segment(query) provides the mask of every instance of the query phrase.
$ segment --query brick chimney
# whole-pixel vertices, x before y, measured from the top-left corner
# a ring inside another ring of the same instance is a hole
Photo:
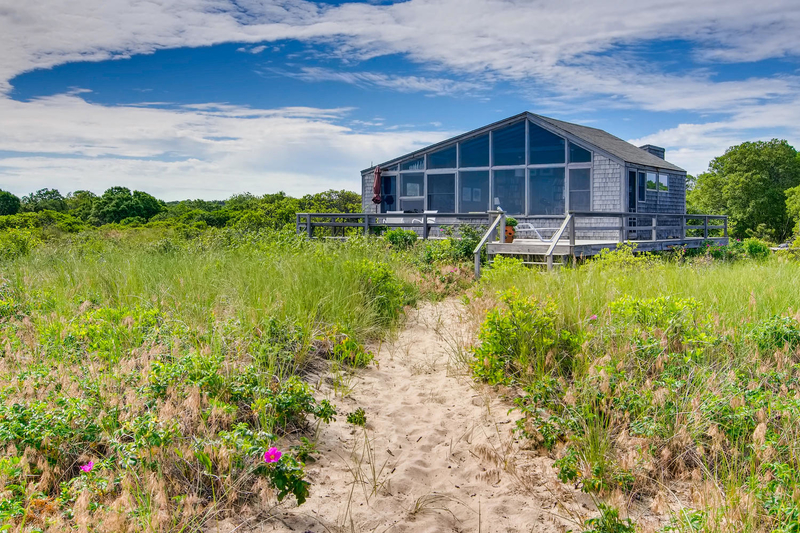
[[[665,150],[664,148],[648,144],[638,147],[644,150],[657,157],[661,159],[665,159]]]

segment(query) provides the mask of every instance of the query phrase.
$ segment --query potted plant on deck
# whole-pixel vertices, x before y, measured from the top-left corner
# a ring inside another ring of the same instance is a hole
[[[511,217],[506,218],[505,235],[505,243],[511,243],[514,241],[515,233],[515,228],[518,224],[517,220]]]

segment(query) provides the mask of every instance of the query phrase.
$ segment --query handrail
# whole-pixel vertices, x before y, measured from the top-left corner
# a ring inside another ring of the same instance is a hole
[[[491,224],[474,250],[474,257],[475,279],[480,279],[480,257],[482,249],[497,229],[500,222],[505,220],[505,212],[500,212],[495,220]]]
[[[548,270],[552,270],[553,266],[553,256],[555,249],[559,242],[564,232],[569,225],[573,217],[572,213],[567,215],[558,231],[554,235],[551,243],[548,249],[546,254],[547,266]]]
[[[309,238],[313,238],[314,228],[322,227],[341,228],[362,228],[365,235],[369,234],[371,227],[382,226],[409,228],[423,228],[423,238],[428,238],[428,228],[433,227],[458,226],[478,222],[485,222],[492,212],[487,213],[331,213],[296,213],[296,233],[300,234],[305,232]],[[312,218],[320,218],[328,222],[312,221]],[[437,222],[431,222],[428,218],[435,218]],[[409,221],[408,217],[419,217]]]

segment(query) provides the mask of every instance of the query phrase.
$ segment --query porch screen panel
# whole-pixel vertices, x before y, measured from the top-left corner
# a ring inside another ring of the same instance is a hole
[[[436,210],[442,213],[455,213],[455,174],[428,174],[428,210]]]
[[[576,211],[591,211],[591,170],[587,168],[580,169],[570,169],[569,174],[569,209]]]
[[[546,164],[563,164],[565,161],[565,140],[558,136],[533,123],[529,123],[529,164],[533,165]]]
[[[459,212],[465,213],[476,212],[486,212],[490,207],[489,184],[489,171],[467,171],[459,173]]]
[[[411,212],[422,212],[424,208],[424,173],[402,173],[400,180],[400,210]]]
[[[381,212],[385,213],[389,211],[393,211],[398,210],[397,205],[397,193],[396,189],[397,183],[397,176],[387,175],[383,175],[381,178]]]
[[[525,122],[522,121],[500,129],[492,131],[492,138],[493,166],[502,166],[525,165]]]
[[[459,156],[461,168],[476,167],[489,167],[489,133],[464,141],[460,142],[460,154]]]
[[[493,172],[493,209],[501,208],[506,212],[513,215],[523,214],[525,209],[525,169],[512,169],[508,170],[497,170]]]
[[[562,215],[565,211],[565,171],[564,167],[529,169],[529,215]]]
[[[456,146],[453,145],[428,155],[428,169],[445,169],[456,168]]]

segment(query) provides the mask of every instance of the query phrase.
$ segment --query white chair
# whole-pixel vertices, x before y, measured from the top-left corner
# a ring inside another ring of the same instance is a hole
[[[519,223],[516,228],[517,231],[532,231],[537,237],[537,238],[543,242],[549,243],[552,242],[554,235],[549,239],[545,239],[540,233],[534,225],[530,223]]]
[[[441,228],[435,227],[437,228],[430,228],[428,234],[429,236],[440,237],[441,235]],[[429,225],[436,223],[436,217],[427,217],[427,221]],[[438,213],[438,210],[425,210],[422,214],[434,214]],[[420,218],[418,219],[413,219],[411,223],[420,223],[420,224],[424,222],[424,218]]]
[[[404,224],[404,218],[391,217],[387,217],[383,219],[383,224],[392,225],[396,226]],[[403,214],[403,211],[387,211],[386,214]]]

